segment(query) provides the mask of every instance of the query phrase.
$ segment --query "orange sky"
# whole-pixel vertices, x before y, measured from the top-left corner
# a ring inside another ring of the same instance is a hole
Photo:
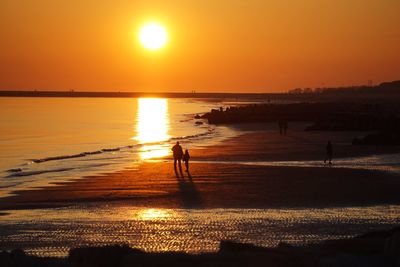
[[[376,83],[400,78],[400,0],[217,0],[155,1],[115,0],[111,1],[89,0],[0,0],[0,90],[65,90],[74,89],[80,91],[186,91],[196,90],[200,92],[276,92],[298,87],[339,86],[343,85],[366,84],[369,79]],[[137,34],[140,26],[149,21],[157,21],[165,26],[170,37],[167,46],[158,51],[148,51],[139,44]]]

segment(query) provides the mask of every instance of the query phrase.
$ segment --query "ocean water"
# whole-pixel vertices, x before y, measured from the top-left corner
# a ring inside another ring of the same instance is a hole
[[[131,99],[127,98],[0,98],[0,197],[8,196],[13,190],[22,190],[49,185],[56,182],[78,178],[89,175],[120,170],[124,168],[134,168],[142,161],[157,157],[169,155],[171,145],[177,141],[181,142],[184,148],[188,149],[214,143],[237,134],[234,130],[226,127],[217,127],[204,124],[195,124],[194,115],[206,112],[222,103],[189,99],[135,98]]]

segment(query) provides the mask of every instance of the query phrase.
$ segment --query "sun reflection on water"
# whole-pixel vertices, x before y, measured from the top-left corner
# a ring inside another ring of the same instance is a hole
[[[142,210],[137,213],[137,218],[143,220],[152,220],[154,221],[167,218],[172,216],[171,212],[166,211],[168,210],[162,209],[156,209],[150,208],[152,209],[146,209]]]
[[[168,133],[169,129],[168,99],[154,98],[138,98],[138,110],[136,132],[137,130],[137,135],[134,139],[138,140],[140,143],[145,144],[141,149],[140,156],[143,160],[156,157],[162,157],[168,155],[170,149],[164,144],[156,144],[159,142],[167,141],[170,137]]]
[[[168,155],[169,153],[169,147],[165,145],[144,145],[140,150],[140,156],[142,160],[146,159],[163,157]]]

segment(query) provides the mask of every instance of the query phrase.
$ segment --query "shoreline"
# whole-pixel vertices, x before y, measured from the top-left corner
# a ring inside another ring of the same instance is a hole
[[[398,225],[399,217],[397,212],[400,207],[400,180],[398,174],[379,171],[331,167],[260,166],[221,162],[225,158],[238,161],[244,159],[253,161],[286,158],[319,158],[326,138],[335,137],[337,155],[366,154],[377,151],[368,147],[353,151],[346,141],[349,137],[349,133],[318,133],[306,143],[309,136],[292,125],[290,134],[281,136],[273,129],[245,133],[215,145],[191,150],[192,161],[190,168],[192,177],[176,178],[172,160],[168,157],[141,163],[138,168],[126,169],[54,184],[48,187],[19,192],[14,196],[2,199],[0,208],[3,249],[21,248],[33,255],[49,256],[53,255],[65,256],[70,248],[86,245],[95,246],[114,244],[125,244],[150,251],[183,251],[201,253],[217,250],[217,241],[230,240],[271,247],[277,246],[281,241],[296,245],[336,238],[346,238],[366,232],[371,229],[382,230]],[[35,231],[36,237],[21,235],[27,231]],[[213,159],[218,163],[200,162],[205,159]],[[101,239],[91,238],[101,235]],[[387,153],[387,148],[381,151]]]
[[[108,203],[129,203],[133,206],[149,206],[178,208],[182,207],[197,208],[220,207],[224,208],[237,207],[263,208],[268,207],[325,207],[384,204],[400,204],[400,196],[396,196],[396,188],[400,188],[397,174],[368,170],[319,166],[313,167],[279,166],[260,166],[235,163],[241,161],[254,162],[261,161],[322,160],[324,156],[324,141],[334,139],[334,155],[341,158],[392,153],[398,153],[400,149],[396,147],[354,146],[349,143],[349,137],[355,133],[341,132],[305,132],[301,130],[304,124],[292,124],[288,136],[280,136],[273,125],[264,126],[264,130],[250,131],[215,145],[191,150],[192,161],[191,166],[192,179],[179,180],[174,175],[172,160],[167,157],[141,163],[136,171],[127,169],[105,174],[84,177],[34,190],[13,191],[13,195],[2,199],[0,210],[61,207],[95,202]],[[341,196],[336,196],[335,191],[340,192]],[[235,201],[228,199],[235,195]],[[279,197],[286,193],[286,198]],[[207,160],[219,163],[205,162]]]
[[[359,132],[345,131],[318,131],[312,132],[304,130],[306,122],[290,123],[288,134],[283,136],[279,134],[276,123],[258,124],[238,124],[231,127],[242,130],[242,134],[224,141],[218,144],[201,149],[196,154],[196,158],[202,160],[208,159],[212,160],[229,161],[294,161],[321,160],[321,163],[325,156],[325,147],[328,140],[333,142],[334,154],[334,159],[340,159],[375,155],[390,154],[395,154],[400,153],[400,146],[351,145],[353,138],[368,133],[363,131]]]
[[[140,183],[134,179],[137,174],[133,171],[123,171],[109,175],[89,177],[74,182],[60,183],[55,186],[34,190],[23,191],[14,196],[7,197],[0,205],[0,211],[27,209],[55,208],[78,205],[107,204],[140,207],[199,209],[228,208],[260,209],[277,208],[319,208],[364,207],[380,205],[395,205],[400,204],[400,197],[398,193],[400,182],[397,175],[371,171],[356,171],[348,169],[341,169],[290,167],[270,167],[266,168],[249,166],[244,169],[233,165],[225,165],[195,164],[194,169],[200,173],[200,169],[211,168],[220,176],[228,171],[240,172],[244,171],[251,176],[245,183],[231,175],[225,175],[222,179],[207,174],[207,179],[204,179],[205,174],[193,176],[192,180],[177,181],[173,179],[162,181],[156,188],[152,182],[140,185],[136,188],[132,188],[133,182]],[[143,164],[145,169],[161,168],[165,171],[166,167],[159,164]],[[125,176],[124,189],[114,182],[110,183],[110,179],[121,179]],[[264,179],[260,175],[266,175],[272,177]],[[382,184],[376,185],[378,179]],[[324,177],[323,181],[318,177]]]

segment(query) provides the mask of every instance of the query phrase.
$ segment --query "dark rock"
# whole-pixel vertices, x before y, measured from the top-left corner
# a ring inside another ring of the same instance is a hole
[[[322,103],[311,103],[269,104],[255,104],[243,106],[229,107],[225,110],[212,109],[211,112],[204,114],[201,118],[207,118],[210,124],[258,123],[267,122],[276,122],[282,120],[291,122],[296,121],[301,121],[314,122],[314,124],[306,129],[310,131],[360,131],[383,130],[400,130],[400,106],[389,104],[380,106],[380,111],[378,112],[375,105],[362,103],[340,103],[336,102]]]
[[[75,248],[70,250],[68,259],[70,262],[79,266],[108,267],[115,266],[119,266],[123,258],[130,254],[144,254],[141,250],[131,248],[128,246],[120,246],[117,245],[113,246],[95,247],[91,247]]]
[[[227,240],[224,240],[220,242],[219,253],[227,253],[250,252],[266,252],[267,248],[256,246],[252,244],[239,243]]]

